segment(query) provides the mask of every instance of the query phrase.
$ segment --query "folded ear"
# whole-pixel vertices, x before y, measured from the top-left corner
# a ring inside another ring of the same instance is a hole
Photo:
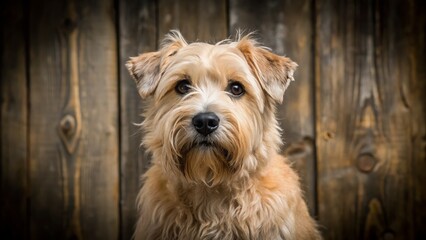
[[[130,74],[136,82],[139,93],[142,98],[146,98],[154,93],[160,79],[162,70],[170,62],[170,58],[182,47],[187,45],[187,43],[178,30],[173,30],[167,34],[165,38],[162,42],[160,50],[156,52],[152,52],[144,53],[136,57],[131,57],[129,61],[126,64],[127,69],[129,70]]]
[[[237,42],[236,47],[242,52],[250,67],[252,72],[257,78],[264,89],[276,103],[282,103],[284,93],[291,81],[294,81],[293,75],[298,65],[289,58],[274,54],[266,48],[261,46],[254,40],[247,36]]]
[[[131,57],[129,61],[126,63],[126,67],[127,67],[131,75],[136,82],[138,91],[142,98],[146,98],[149,95],[153,93],[158,83],[160,63],[161,56],[160,52],[151,52],[145,53],[140,55],[136,57]]]

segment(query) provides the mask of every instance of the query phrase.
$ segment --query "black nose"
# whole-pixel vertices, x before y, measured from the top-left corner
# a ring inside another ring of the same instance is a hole
[[[193,117],[192,122],[193,125],[197,131],[198,132],[203,135],[206,136],[213,132],[218,128],[220,120],[217,115],[211,112],[207,112],[203,113],[200,113]]]

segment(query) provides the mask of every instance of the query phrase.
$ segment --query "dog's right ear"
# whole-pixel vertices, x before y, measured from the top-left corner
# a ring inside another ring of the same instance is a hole
[[[129,61],[126,63],[126,67],[127,67],[131,75],[136,82],[138,91],[141,97],[145,98],[153,93],[158,83],[159,78],[160,58],[161,60],[160,52],[151,52],[145,53],[140,55],[136,57],[131,57]]]
[[[150,52],[142,54],[136,57],[131,57],[129,61],[126,64],[127,69],[129,70],[130,74],[136,82],[138,91],[142,98],[146,98],[154,93],[160,79],[163,70],[170,62],[170,58],[177,53],[179,49],[187,45],[187,43],[180,33],[180,32],[176,30],[172,30],[167,34],[165,38],[162,42],[160,51],[154,52]]]

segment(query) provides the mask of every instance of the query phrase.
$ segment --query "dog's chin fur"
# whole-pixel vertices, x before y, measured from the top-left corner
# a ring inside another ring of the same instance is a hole
[[[130,60],[127,65],[138,86],[138,90],[146,102],[142,126],[145,132],[143,144],[152,155],[152,165],[143,176],[143,186],[138,196],[139,218],[136,226],[135,239],[317,239],[321,238],[303,200],[297,176],[278,152],[282,144],[278,124],[275,118],[275,106],[282,101],[282,96],[290,81],[297,65],[288,58],[277,56],[258,44],[248,36],[233,41],[225,41],[215,45],[200,43],[188,44],[176,30],[167,36],[158,52],[143,54]],[[220,120],[219,128],[206,136],[199,134],[192,125],[192,118],[200,112],[214,112]],[[236,98],[227,90],[231,81],[238,81],[244,86],[245,94]],[[179,79],[190,79],[192,89],[186,94],[179,94],[174,90]]]
[[[231,156],[229,155],[229,151],[214,143],[204,142],[194,143],[188,145],[181,156],[177,160],[180,166],[180,169],[186,181],[197,184],[203,184],[209,187],[215,186],[223,182],[226,178],[232,172],[230,164]]]

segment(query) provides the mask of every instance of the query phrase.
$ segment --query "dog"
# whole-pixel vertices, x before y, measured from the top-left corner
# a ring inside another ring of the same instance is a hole
[[[152,157],[151,166],[143,176],[143,186],[138,195],[137,203],[140,215],[136,224],[135,239],[279,239],[322,239],[315,222],[310,216],[300,188],[298,177],[279,153],[282,143],[279,126],[275,117],[276,105],[282,103],[284,93],[292,79],[297,64],[288,58],[274,54],[267,48],[260,45],[250,34],[243,36],[239,33],[235,40],[224,40],[214,45],[200,42],[187,43],[179,31],[175,30],[168,33],[162,43],[159,51],[145,53],[131,58],[125,65],[136,82],[138,91],[146,105],[142,127],[144,134],[143,144]]]

